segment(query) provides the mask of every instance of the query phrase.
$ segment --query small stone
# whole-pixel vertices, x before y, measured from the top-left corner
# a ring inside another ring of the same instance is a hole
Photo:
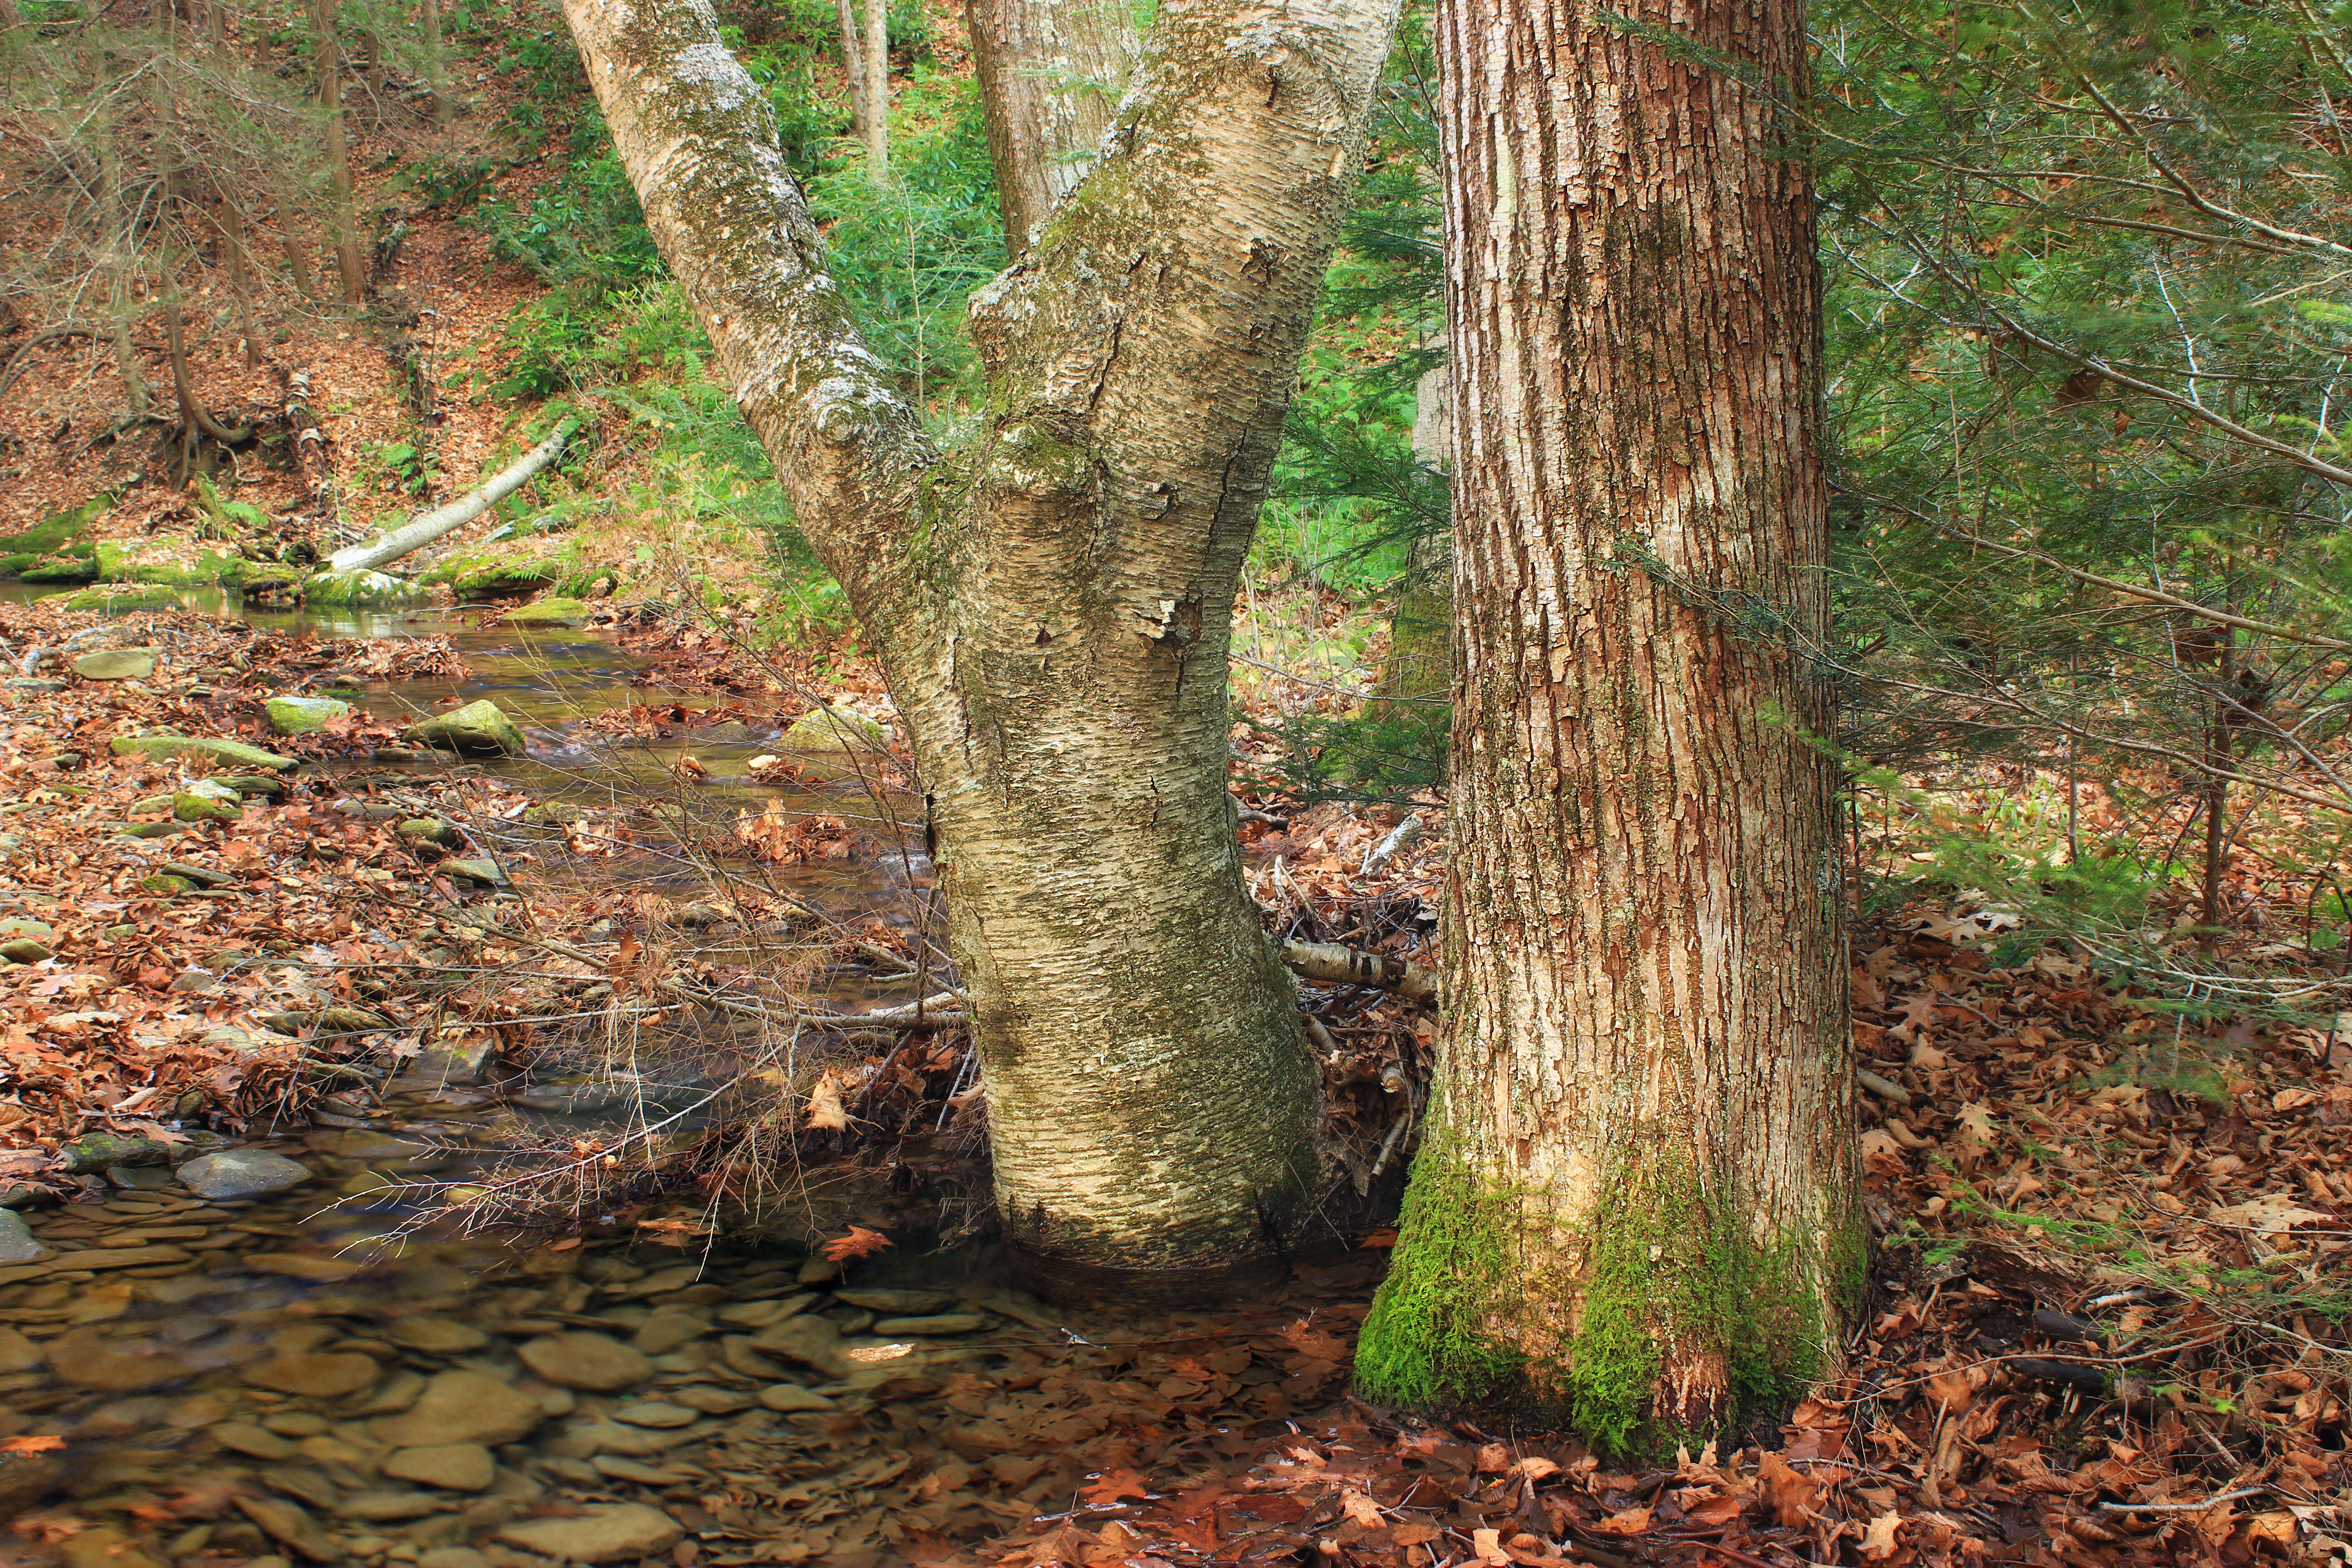
[[[719,1415],[734,1414],[749,1408],[755,1402],[751,1396],[740,1391],[707,1384],[692,1384],[666,1391],[667,1399],[706,1415]]]
[[[779,1383],[763,1389],[759,1396],[759,1403],[767,1409],[781,1412],[830,1411],[838,1408],[834,1401],[795,1384]]]
[[[488,1489],[496,1478],[496,1461],[488,1448],[478,1444],[452,1444],[397,1449],[381,1462],[383,1474],[394,1478],[454,1490],[478,1491]]]
[[[41,1366],[47,1358],[41,1347],[13,1328],[0,1324],[0,1374],[27,1372]]]
[[[242,819],[242,808],[238,805],[191,794],[183,794],[174,797],[173,819],[182,823],[201,823],[208,821],[236,822]]]
[[[414,842],[427,842],[450,847],[460,842],[462,836],[455,825],[437,817],[419,817],[399,822],[394,831],[401,838]]]
[[[238,1495],[234,1501],[251,1521],[271,1538],[320,1563],[340,1562],[345,1554],[341,1542],[323,1529],[299,1505],[279,1499]]]
[[[166,862],[162,868],[164,873],[180,879],[200,887],[214,888],[233,883],[236,879],[228,874],[184,863]]]
[[[793,1360],[835,1378],[848,1368],[838,1328],[823,1318],[803,1315],[767,1327],[750,1338],[751,1347],[760,1352]]]
[[[439,874],[488,887],[505,887],[510,885],[509,878],[495,861],[483,858],[445,859],[434,868]]]
[[[688,1426],[699,1418],[700,1413],[687,1406],[657,1401],[651,1401],[624,1405],[614,1412],[614,1421],[652,1428],[671,1428]]]
[[[842,1303],[869,1310],[880,1314],[913,1316],[941,1312],[953,1305],[955,1298],[947,1294],[907,1289],[874,1288],[835,1290],[835,1299]]]
[[[460,1547],[445,1547],[421,1553],[415,1560],[415,1568],[492,1568],[489,1559],[471,1548]],[[248,1563],[245,1568],[257,1568],[257,1564]]]
[[[267,1151],[240,1148],[205,1156],[177,1167],[174,1173],[181,1184],[205,1199],[228,1200],[258,1197],[289,1190],[311,1179],[311,1173],[299,1163]]]
[[[810,1291],[784,1299],[733,1303],[719,1307],[716,1315],[722,1322],[745,1328],[761,1329],[796,1315],[817,1304],[823,1299]]]
[[[700,1438],[708,1433],[696,1428],[645,1428],[607,1421],[591,1421],[571,1426],[547,1446],[550,1451],[578,1458],[587,1458],[598,1453],[614,1453],[639,1458],[652,1457]]]
[[[441,1318],[418,1317],[399,1320],[387,1326],[384,1337],[404,1348],[436,1354],[458,1354],[480,1349],[489,1342],[486,1333],[470,1325]]]
[[[606,1335],[591,1332],[564,1332],[527,1341],[518,1352],[534,1373],[559,1386],[610,1393],[634,1384],[651,1375],[654,1369],[644,1353]]]
[[[104,681],[144,679],[154,673],[155,651],[149,648],[123,648],[93,652],[75,659],[74,673],[84,679]]]
[[[186,826],[175,821],[133,823],[120,829],[120,836],[144,841],[179,836],[188,830]]]
[[[9,917],[0,920],[0,939],[28,937],[39,942],[53,944],[56,940],[55,931],[47,921],[28,917]]]
[[[503,1525],[498,1531],[499,1539],[513,1546],[562,1562],[595,1564],[644,1558],[665,1552],[683,1537],[683,1531],[667,1514],[640,1504],[588,1505],[579,1516],[533,1519]]]
[[[429,1494],[410,1491],[363,1493],[345,1499],[335,1508],[338,1516],[369,1522],[392,1522],[424,1517],[442,1510],[444,1504]]]
[[[402,732],[402,740],[423,745],[472,754],[520,754],[526,750],[523,735],[512,719],[491,700],[480,700],[446,713],[432,716],[413,724]]]
[[[168,1246],[153,1246],[66,1252],[50,1260],[58,1271],[99,1270],[154,1267],[187,1262],[191,1255],[178,1247]]]
[[[364,1266],[360,1261],[300,1253],[257,1253],[246,1255],[241,1261],[246,1271],[325,1282],[338,1282],[360,1272]]]
[[[914,1317],[887,1318],[877,1322],[871,1331],[883,1337],[953,1335],[973,1332],[990,1326],[990,1320],[984,1313],[962,1312]]]
[[[28,937],[18,937],[0,943],[0,956],[18,964],[32,964],[41,963],[54,957],[53,949],[38,941]]]
[[[450,1371],[435,1375],[405,1414],[374,1419],[370,1427],[376,1439],[398,1447],[450,1446],[469,1443],[494,1444],[518,1440],[529,1435],[545,1415],[539,1401],[489,1376],[472,1371]]]
[[[200,1037],[199,1043],[205,1047],[226,1051],[240,1057],[250,1055],[265,1047],[244,1030],[232,1026],[224,1026],[208,1031]]]
[[[331,1399],[372,1388],[380,1373],[377,1363],[367,1355],[352,1353],[304,1352],[274,1357],[245,1368],[244,1376],[247,1383],[281,1393]]]
[[[712,1331],[711,1325],[698,1318],[680,1313],[656,1312],[639,1327],[631,1342],[635,1349],[650,1356],[667,1355],[680,1346]]]
[[[100,1525],[80,1531],[59,1542],[56,1549],[66,1568],[164,1568],[163,1564],[112,1526]]]
[[[244,1422],[227,1422],[210,1427],[211,1435],[221,1446],[233,1451],[265,1460],[275,1461],[292,1458],[298,1451],[294,1444],[257,1426]]]
[[[334,721],[349,717],[352,710],[349,703],[329,698],[277,697],[268,699],[265,706],[272,731],[281,735],[295,736],[320,731]]]

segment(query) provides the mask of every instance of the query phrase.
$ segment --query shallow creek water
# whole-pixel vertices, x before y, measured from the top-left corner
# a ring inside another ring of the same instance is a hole
[[[160,1169],[113,1172],[111,1187],[25,1216],[51,1258],[0,1268],[0,1561],[62,1562],[73,1568],[279,1568],[280,1562],[457,1568],[545,1568],[550,1563],[865,1564],[990,1561],[986,1542],[1060,1517],[1091,1526],[1119,1517],[1122,1501],[1082,1498],[1085,1478],[1109,1466],[1214,1468],[1323,1405],[1340,1374],[1323,1326],[1353,1321],[1376,1259],[1307,1272],[1223,1311],[1051,1307],[1010,1289],[984,1247],[925,1254],[922,1238],[845,1265],[811,1258],[800,1240],[690,1239],[688,1249],[597,1241],[532,1247],[416,1224],[402,1183],[446,1182],[497,1157],[480,1095],[388,1099],[367,1121],[252,1145],[299,1163],[305,1179],[259,1202],[205,1201]],[[649,700],[626,655],[592,633],[525,639],[440,616],[291,619],[321,636],[447,635],[476,675],[450,686],[367,689],[372,710],[427,710],[441,695],[493,696],[526,722],[533,755],[500,766],[536,795],[611,790],[616,772],[662,776],[662,753],[584,742],[580,721],[605,707]],[[868,865],[825,873],[843,908],[876,902],[888,879]],[[696,745],[716,773],[769,736]],[[747,784],[714,792],[713,810],[778,793]],[[846,817],[860,808],[847,795],[793,800]]]

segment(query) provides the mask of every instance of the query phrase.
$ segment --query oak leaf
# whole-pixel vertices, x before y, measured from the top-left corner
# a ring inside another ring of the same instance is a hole
[[[1879,1562],[1892,1555],[1898,1548],[1897,1536],[1903,1522],[1899,1515],[1891,1509],[1872,1519],[1866,1528],[1860,1545],[1861,1555],[1868,1562]]]
[[[845,1236],[825,1241],[821,1250],[828,1260],[840,1261],[865,1257],[893,1246],[893,1241],[881,1232],[852,1224]]]
[[[1816,1484],[1787,1465],[1779,1454],[1768,1452],[1760,1458],[1758,1474],[1767,1500],[1774,1510],[1778,1522],[1785,1527],[1801,1527],[1809,1518]]]
[[[821,1079],[809,1096],[806,1112],[806,1126],[846,1131],[848,1124],[847,1115],[835,1080],[829,1075]]]
[[[1097,1507],[1110,1506],[1124,1498],[1145,1500],[1150,1496],[1149,1484],[1145,1478],[1132,1469],[1116,1468],[1104,1471],[1081,1489],[1088,1503]]]

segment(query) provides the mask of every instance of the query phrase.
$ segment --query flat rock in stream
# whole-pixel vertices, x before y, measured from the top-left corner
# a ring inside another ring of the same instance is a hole
[[[519,1355],[537,1376],[560,1386],[598,1392],[614,1392],[632,1385],[652,1375],[654,1365],[644,1353],[605,1334],[583,1331],[551,1334],[529,1341],[519,1348]]]
[[[849,1366],[840,1331],[833,1323],[822,1318],[803,1315],[771,1325],[751,1337],[750,1343],[754,1350],[794,1361],[832,1376],[840,1376]]]
[[[975,1332],[989,1326],[990,1318],[980,1312],[961,1312],[914,1317],[898,1317],[884,1319],[874,1324],[872,1331],[886,1338],[906,1335],[921,1336],[956,1335]]]
[[[133,1134],[101,1132],[89,1132],[59,1149],[68,1173],[86,1173],[118,1165],[160,1165],[168,1163],[173,1148],[160,1139]]]
[[[241,1511],[267,1535],[310,1559],[321,1563],[339,1563],[346,1554],[340,1540],[325,1530],[299,1505],[281,1499],[240,1495],[234,1500]]]
[[[403,1348],[436,1354],[457,1354],[482,1349],[489,1341],[482,1330],[452,1320],[430,1317],[411,1317],[395,1321],[386,1328],[384,1337]]]
[[[286,1394],[332,1399],[366,1390],[376,1383],[380,1369],[373,1357],[358,1353],[303,1352],[276,1356],[246,1367],[243,1375],[247,1384]]]
[[[405,1413],[372,1421],[370,1430],[378,1440],[397,1447],[441,1447],[474,1443],[491,1445],[519,1440],[530,1433],[547,1414],[539,1400],[486,1374],[470,1371],[450,1371],[435,1375]]]
[[[551,595],[509,611],[503,616],[503,624],[519,628],[578,627],[585,626],[594,614],[593,607],[577,599]]]
[[[514,721],[493,701],[484,699],[447,712],[423,719],[402,731],[402,739],[423,745],[470,754],[522,754],[526,749],[523,735]]]
[[[311,1179],[311,1173],[299,1163],[268,1151],[239,1148],[208,1155],[179,1166],[173,1173],[181,1184],[207,1200],[234,1200],[257,1197],[287,1191]]]
[[[73,668],[76,675],[88,680],[107,681],[145,679],[153,673],[156,657],[153,648],[135,647],[107,650],[83,655],[76,659]]]
[[[501,1526],[498,1538],[508,1544],[562,1562],[595,1564],[643,1558],[667,1552],[683,1537],[683,1531],[667,1514],[641,1504],[589,1505],[579,1516],[532,1519]]]
[[[0,1325],[0,1374],[26,1372],[40,1367],[46,1360],[46,1353],[40,1346],[13,1328]]]
[[[772,1384],[761,1391],[758,1402],[768,1410],[784,1413],[833,1411],[838,1407],[835,1401],[798,1384],[787,1382]]]
[[[453,1490],[481,1491],[491,1486],[496,1477],[496,1461],[488,1448],[478,1444],[454,1444],[397,1449],[381,1463],[385,1476]]]
[[[945,1293],[897,1289],[842,1289],[834,1292],[835,1299],[842,1303],[868,1310],[879,1314],[904,1316],[922,1316],[944,1311],[954,1304],[956,1298]]]

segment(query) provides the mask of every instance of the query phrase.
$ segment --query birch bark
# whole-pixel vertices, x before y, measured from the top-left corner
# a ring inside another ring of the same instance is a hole
[[[1833,773],[1805,738],[1832,730],[1828,687],[1794,649],[1826,638],[1826,489],[1817,450],[1821,309],[1808,171],[1772,99],[1806,87],[1801,0],[1637,0],[1621,19],[1583,0],[1441,0],[1437,13],[1453,382],[1455,673],[1444,1016],[1437,1091],[1390,1273],[1359,1346],[1359,1383],[1373,1396],[1422,1405],[1491,1400],[1548,1407],[1618,1450],[1715,1434],[1742,1405],[1769,1403],[1835,1363],[1841,1310],[1860,1274]]]
[[[1275,1257],[1307,1230],[1325,1182],[1318,1068],[1302,1041],[1292,987],[1244,893],[1225,789],[1230,609],[1396,10],[1396,0],[1170,0],[1104,157],[1042,241],[973,299],[972,330],[991,393],[980,431],[956,452],[939,450],[856,332],[757,89],[723,47],[708,0],[565,0],[569,20],[650,225],[792,495],[798,523],[847,591],[889,675],[929,796],[950,926],[985,1070],[997,1194],[1010,1238],[1054,1273],[1205,1287],[1204,1270]]]

